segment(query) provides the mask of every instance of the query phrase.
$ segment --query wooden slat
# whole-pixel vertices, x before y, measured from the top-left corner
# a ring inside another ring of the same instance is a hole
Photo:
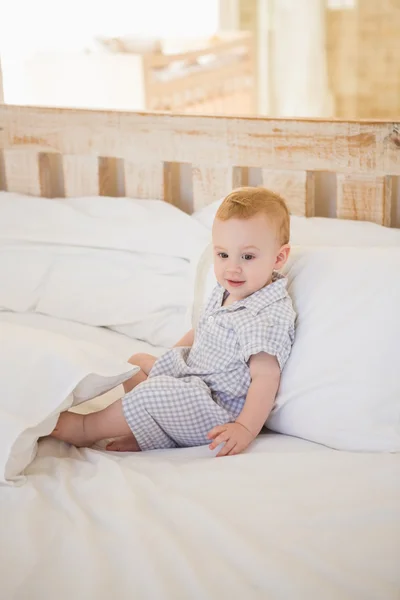
[[[109,158],[101,157],[99,160],[99,189],[100,195],[114,197],[121,196],[119,182],[119,160],[115,158]]]
[[[213,167],[202,165],[192,165],[193,195],[193,210],[197,210],[227,195],[233,189],[243,184],[247,173],[247,169],[242,173],[242,169],[235,167]]]
[[[99,178],[98,159],[94,156],[74,156],[68,155],[63,157],[63,166],[64,188],[65,197],[90,196],[94,196],[99,195]]]
[[[64,194],[62,167],[62,160],[60,155],[52,153],[45,154],[41,153],[38,158],[39,160],[39,171],[41,190],[41,195],[48,198],[62,197]]]
[[[41,196],[41,189],[39,163],[39,158],[37,153],[31,151],[18,149],[19,150],[8,150],[4,152],[4,167],[7,191],[37,196]]]
[[[217,117],[170,114],[96,111],[0,105],[0,149],[29,149],[35,152],[58,152],[62,154],[104,156],[123,158],[133,163],[179,162],[195,164],[248,166],[274,170],[321,171],[382,175],[400,175],[400,144],[394,134],[393,122],[364,121],[360,123],[342,121]]]
[[[177,163],[164,163],[164,200],[169,203],[175,206],[183,208],[181,198],[181,166]]]
[[[146,163],[135,163],[125,160],[124,165],[125,196],[133,198],[150,199],[164,199],[164,167],[162,162]]]
[[[389,226],[391,219],[391,207],[392,177],[386,177],[364,176],[357,175],[337,174],[337,218],[369,221],[384,225]]]
[[[315,177],[313,172],[297,171],[287,171],[262,169],[262,185],[274,192],[282,196],[286,202],[291,214],[301,216],[313,216],[315,211]]]

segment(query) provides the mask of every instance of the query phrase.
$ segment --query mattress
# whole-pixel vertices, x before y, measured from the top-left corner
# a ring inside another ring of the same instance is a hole
[[[20,488],[0,488],[1,539],[0,596],[3,600],[83,599],[199,599],[241,598],[351,600],[399,599],[400,593],[400,455],[339,452],[295,438],[268,433],[259,437],[248,452],[238,456],[216,459],[207,447],[132,454],[106,453],[101,446],[91,449],[77,449],[52,439],[40,442],[38,455],[28,469],[28,482]],[[164,351],[105,329],[84,326],[39,315],[19,315],[1,312],[0,320],[45,328],[104,345],[124,357],[140,350],[160,354]],[[87,404],[94,409],[115,397],[115,393]]]

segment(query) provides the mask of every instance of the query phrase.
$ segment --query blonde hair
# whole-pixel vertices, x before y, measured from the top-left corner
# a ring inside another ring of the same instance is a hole
[[[261,213],[266,215],[273,223],[276,228],[280,244],[283,245],[289,243],[290,235],[290,214],[283,198],[277,194],[265,188],[259,187],[241,187],[228,194],[222,202],[216,214],[216,218],[222,221],[225,221],[231,218],[244,219],[248,219]]]

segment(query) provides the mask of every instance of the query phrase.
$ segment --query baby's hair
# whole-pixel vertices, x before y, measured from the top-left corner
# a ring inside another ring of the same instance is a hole
[[[231,218],[244,219],[248,219],[260,213],[265,214],[273,223],[276,227],[279,241],[281,245],[289,243],[290,233],[290,215],[285,202],[279,195],[263,187],[242,187],[234,190],[224,198],[217,212],[215,217],[223,222]]]

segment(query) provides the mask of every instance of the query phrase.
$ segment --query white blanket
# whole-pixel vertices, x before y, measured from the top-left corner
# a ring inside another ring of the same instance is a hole
[[[155,453],[117,456],[94,450],[77,450],[55,441],[42,442],[39,456],[28,470],[29,483],[21,488],[0,489],[2,559],[0,569],[0,596],[5,599],[107,600],[111,597],[126,600],[134,598],[172,600],[192,598],[211,600],[225,598],[259,600],[309,600],[316,597],[325,600],[398,600],[400,589],[400,499],[399,456],[339,453],[281,436],[268,435],[260,439],[246,455],[223,459],[211,458],[206,448]]]
[[[102,347],[89,343],[70,339],[64,336],[47,331],[6,323],[0,323],[0,380],[1,384],[0,407],[0,483],[12,482],[21,480],[25,469],[35,455],[38,438],[48,435],[54,428],[61,411],[104,393],[114,388],[138,371],[138,367],[134,367],[128,363],[107,353]]]
[[[40,442],[38,455],[26,470],[27,482],[21,487],[0,487],[0,597],[9,600],[67,600],[108,599],[219,600],[223,598],[258,600],[309,600],[316,597],[322,600],[398,600],[400,593],[400,455],[339,452],[286,436],[271,434],[261,436],[246,455],[216,460],[207,448],[118,455],[95,449],[78,450],[52,439]],[[103,344],[117,356],[150,349],[109,331],[74,325],[68,331],[71,338],[80,337]],[[68,324],[38,315],[0,315],[0,321],[9,320],[66,332]],[[95,400],[98,408],[111,397]],[[40,396],[31,394],[33,404]]]

